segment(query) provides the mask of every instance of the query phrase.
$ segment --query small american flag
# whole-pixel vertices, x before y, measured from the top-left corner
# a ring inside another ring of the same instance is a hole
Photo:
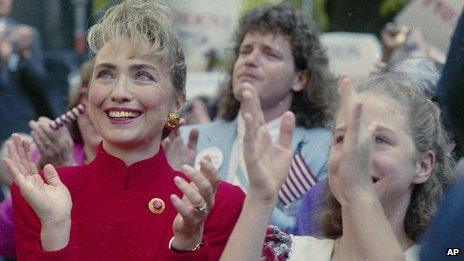
[[[289,173],[286,180],[283,184],[280,190],[278,195],[280,200],[286,205],[291,203],[298,199],[307,192],[317,183],[317,177],[315,177],[308,165],[306,163],[300,151],[303,144],[302,140],[298,145],[296,152],[293,156]]]

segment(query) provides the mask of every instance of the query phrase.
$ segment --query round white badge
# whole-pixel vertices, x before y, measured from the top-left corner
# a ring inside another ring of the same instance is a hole
[[[194,166],[198,171],[200,168],[200,162],[205,156],[209,156],[211,159],[212,164],[214,165],[216,169],[220,168],[223,162],[223,155],[221,151],[216,147],[208,147],[199,152],[196,157]]]

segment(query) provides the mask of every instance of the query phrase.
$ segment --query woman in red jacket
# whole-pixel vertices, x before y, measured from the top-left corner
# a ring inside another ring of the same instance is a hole
[[[99,23],[93,26],[88,33],[89,46],[96,55],[94,69],[89,91],[89,115],[95,127],[103,138],[94,160],[88,165],[55,169],[52,165],[46,165],[42,174],[38,172],[31,160],[29,144],[16,135],[8,145],[9,157],[4,160],[16,183],[12,190],[14,210],[14,220],[18,259],[29,260],[169,260],[184,259],[213,260],[218,259],[239,214],[244,196],[239,188],[220,182],[216,170],[208,161],[201,161],[201,172],[185,165],[180,173],[175,171],[168,164],[160,143],[167,130],[175,128],[178,123],[178,113],[185,100],[185,85],[186,71],[183,53],[171,27],[172,15],[170,9],[155,0],[127,0],[109,10]]]

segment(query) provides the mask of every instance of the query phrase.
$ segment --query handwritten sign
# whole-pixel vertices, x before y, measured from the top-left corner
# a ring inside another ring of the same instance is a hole
[[[329,70],[336,75],[343,73],[348,73],[351,77],[359,79],[367,77],[374,68],[375,62],[381,58],[381,46],[379,41],[374,35],[361,33],[335,32],[328,33],[325,33],[320,36],[320,40],[323,47],[326,48],[329,61]]]
[[[428,43],[441,52],[446,53],[449,47],[451,37],[464,5],[464,0],[415,0],[406,6],[394,20],[399,24],[405,25],[411,28],[417,27],[422,29],[425,37]]]

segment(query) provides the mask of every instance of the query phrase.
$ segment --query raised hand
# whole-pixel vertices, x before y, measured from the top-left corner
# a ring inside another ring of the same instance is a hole
[[[179,128],[172,132],[168,137],[162,141],[162,145],[165,151],[168,161],[173,169],[180,170],[182,165],[188,165],[193,166],[194,164],[196,154],[198,138],[199,134],[198,129],[195,128],[190,131],[189,135],[189,139],[187,145],[185,145],[180,134]],[[186,121],[181,118],[181,125]]]
[[[52,129],[50,125],[53,121],[46,117],[41,117],[36,121],[30,121],[29,125],[31,129],[31,134],[36,145],[40,152],[41,156],[39,164],[39,168],[43,167],[46,164],[52,164],[56,166],[70,166],[75,165],[73,154],[73,148],[74,144],[69,131],[67,128],[60,128],[56,130]]]
[[[295,118],[292,112],[286,112],[283,117],[280,129],[280,135],[277,143],[273,142],[266,126],[258,95],[252,85],[246,82],[242,87],[242,95],[241,112],[245,121],[246,130],[244,140],[244,148],[243,152],[250,184],[247,194],[254,193],[261,200],[265,202],[272,202],[276,199],[281,186],[285,180],[289,172],[292,156],[292,141],[293,131],[295,124]]]
[[[191,166],[184,165],[181,169],[184,174],[190,178],[191,182],[189,183],[181,177],[176,177],[174,180],[176,185],[184,194],[181,200],[177,195],[171,195],[171,200],[178,213],[174,220],[173,224],[174,238],[171,245],[176,249],[183,250],[192,250],[198,244],[202,242],[204,223],[209,212],[213,208],[216,189],[220,178],[217,170],[210,161],[203,159],[200,163],[200,173]]]
[[[66,186],[62,183],[55,169],[51,164],[44,167],[44,182],[32,160],[30,147],[30,143],[16,134],[12,134],[12,140],[7,142],[8,157],[3,160],[8,170],[13,177],[27,203],[32,207],[42,224],[42,240],[44,236],[52,241],[42,241],[42,247],[49,250],[58,249],[67,244],[66,235],[69,241],[69,233],[72,203],[70,194]],[[58,238],[58,245],[52,243]],[[60,236],[53,235],[56,231]]]
[[[20,25],[22,26],[19,26],[14,30],[10,36],[11,40],[17,44],[18,46],[18,50],[21,55],[26,58],[30,58],[31,56],[30,48],[34,38],[34,33],[32,27],[24,25]]]
[[[343,205],[352,200],[356,200],[361,193],[372,192],[374,196],[372,181],[371,151],[373,131],[378,127],[374,125],[366,126],[361,120],[363,105],[360,101],[355,101],[353,91],[352,83],[346,76],[339,81],[339,90],[341,94],[341,102],[340,117],[346,119],[345,126],[346,129],[340,138],[337,137],[337,125],[335,129],[335,139],[339,139],[344,140],[341,142],[335,142],[332,148],[331,157],[339,157],[339,160],[329,166],[329,173],[328,177],[330,188],[336,198]]]
[[[383,53],[382,62],[387,62],[390,58],[394,51],[406,43],[407,38],[407,34],[409,30],[407,27],[399,25],[392,23],[388,23],[381,31],[381,41],[383,49]]]
[[[243,153],[249,181],[246,198],[239,218],[222,255],[220,260],[260,260],[264,237],[270,216],[275,205],[279,191],[289,172],[292,156],[292,139],[295,122],[295,116],[290,112],[286,112],[283,116],[280,128],[280,134],[277,144],[273,142],[266,126],[258,95],[252,85],[245,82],[241,87],[241,112],[245,121],[245,132]]]

